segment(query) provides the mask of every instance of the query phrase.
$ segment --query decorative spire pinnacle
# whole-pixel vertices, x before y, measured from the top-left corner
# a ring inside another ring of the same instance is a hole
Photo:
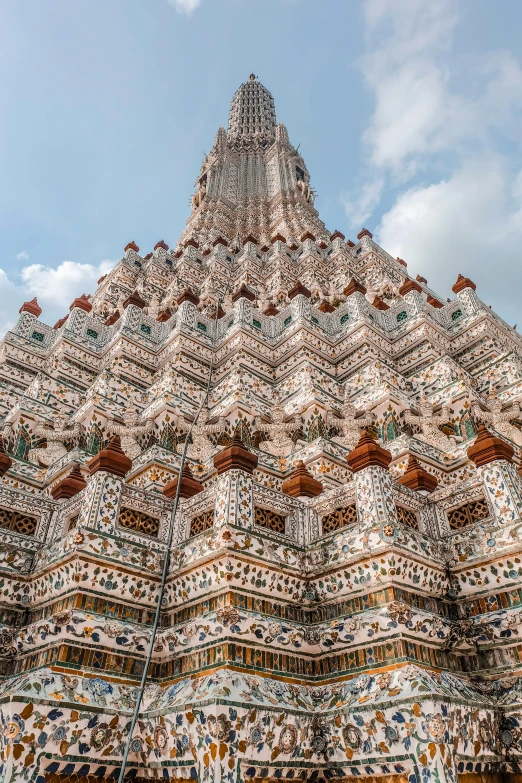
[[[42,308],[38,304],[37,299],[35,296],[31,301],[23,303],[19,311],[19,313],[27,312],[33,315],[38,318],[42,312]]]
[[[507,442],[489,432],[483,424],[480,424],[478,428],[478,435],[473,445],[468,449],[467,454],[468,458],[474,462],[477,468],[497,460],[504,460],[508,462],[513,462],[514,450]]]
[[[147,303],[143,299],[140,295],[138,291],[135,290],[132,294],[127,297],[123,303],[122,307],[125,309],[131,304],[141,309],[145,308]]]
[[[358,472],[370,466],[377,466],[388,470],[392,457],[390,452],[381,447],[369,434],[365,429],[355,449],[347,455],[346,459],[350,467],[354,473]]]
[[[438,484],[437,478],[422,468],[414,455],[410,454],[405,473],[398,478],[398,483],[411,489],[417,491],[424,493],[429,493],[435,490]]]
[[[235,434],[230,444],[217,454],[213,459],[214,465],[219,475],[233,469],[241,470],[248,473],[252,474],[258,463],[258,457],[250,452],[245,446],[238,435]]]
[[[51,494],[54,500],[68,499],[74,496],[84,489],[88,485],[81,472],[80,467],[77,463],[75,463],[68,475],[51,488]]]
[[[276,120],[274,100],[270,92],[256,79],[255,75],[251,74],[248,82],[242,84],[233,96],[230,108],[228,131],[228,139],[235,140],[249,136],[262,135],[274,139],[275,137]]]
[[[132,468],[132,460],[126,456],[122,449],[119,435],[113,435],[105,449],[103,449],[88,462],[88,465],[91,475],[97,472],[105,472],[122,477]]]
[[[323,489],[323,484],[314,478],[307,469],[303,461],[299,461],[290,475],[283,483],[281,487],[282,492],[292,497],[315,497],[322,493]]]
[[[179,496],[182,498],[189,498],[204,490],[203,485],[194,478],[189,466],[186,462],[181,473],[181,484]],[[177,491],[179,477],[177,475],[173,480],[166,484],[163,489],[163,494],[169,498],[174,498]]]
[[[69,308],[71,312],[75,307],[81,309],[88,313],[92,310],[92,306],[86,294],[84,293],[79,297],[75,298],[71,304]]]
[[[455,283],[452,287],[452,291],[456,294],[460,293],[463,289],[469,288],[476,291],[476,285],[473,281],[466,277],[463,277],[459,272],[457,279]]]

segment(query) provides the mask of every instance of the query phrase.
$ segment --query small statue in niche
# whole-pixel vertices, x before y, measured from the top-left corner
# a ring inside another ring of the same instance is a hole
[[[147,315],[155,319],[156,319],[160,311],[160,298],[156,292],[154,292],[146,309]]]
[[[336,427],[342,431],[342,435],[331,438],[334,442],[338,443],[351,451],[355,448],[360,438],[362,432],[373,423],[374,417],[372,413],[368,411],[364,411],[362,416],[357,417],[359,412],[350,399],[350,392],[347,386],[344,390],[344,400],[341,410],[342,419],[338,418],[333,410],[327,411],[327,424],[331,427]]]
[[[192,206],[194,210],[198,209],[202,204],[205,198],[207,190],[206,183],[206,175],[202,177],[198,182],[196,191],[192,199]]]
[[[226,424],[226,418],[220,417],[218,422],[214,424],[207,424],[210,417],[210,412],[208,407],[204,406],[201,410],[197,421],[194,425],[191,432],[191,437],[192,443],[187,446],[187,455],[190,459],[199,463],[203,463],[210,459],[220,449],[213,444],[209,437],[210,434],[220,434],[225,430]],[[185,420],[178,420],[178,427],[181,433],[188,433],[190,429],[191,424]],[[183,444],[178,444],[177,450],[180,454],[183,449]]]
[[[472,414],[476,421],[490,426],[494,429],[501,435],[511,441],[520,446],[522,445],[522,433],[518,428],[511,424],[512,420],[520,418],[521,408],[517,399],[506,409],[502,410],[503,405],[502,401],[498,396],[490,395],[487,399],[487,410],[485,411],[481,408],[478,402],[474,400],[471,407]]]
[[[303,196],[306,202],[313,203],[313,193],[310,185],[303,179],[297,179],[297,187]]]
[[[257,308],[263,313],[271,303],[271,302],[268,296],[266,287],[259,283],[257,296],[256,301]]]
[[[48,467],[67,454],[66,442],[77,440],[80,430],[80,425],[76,421],[72,426],[68,426],[68,422],[70,417],[62,412],[56,412],[52,427],[47,423],[39,424],[35,429],[34,433],[36,437],[45,438],[47,443],[47,447],[39,447],[30,449],[28,456],[29,461],[33,462],[42,466]]]
[[[150,433],[153,427],[153,419],[149,418],[142,420],[140,416],[136,412],[134,406],[129,406],[124,411],[122,417],[122,424],[118,423],[115,419],[111,419],[108,424],[108,432],[113,435],[119,435],[122,449],[127,456],[132,460],[136,459],[142,452],[142,448],[137,439],[137,438],[146,433]]]
[[[255,417],[255,425],[257,430],[268,434],[268,439],[261,442],[259,448],[275,456],[280,457],[286,456],[294,451],[295,445],[289,433],[294,433],[302,424],[302,420],[300,416],[296,416],[292,417],[292,421],[286,422],[284,421],[287,416],[284,406],[281,404],[279,392],[274,389],[272,396],[271,423],[261,421],[260,417]]]
[[[419,413],[414,413],[413,409],[405,412],[405,422],[415,428],[416,432],[415,437],[429,445],[433,446],[444,452],[447,452],[455,448],[456,444],[462,440],[462,437],[453,435],[448,436],[440,430],[440,427],[450,422],[450,409],[448,404],[444,404],[438,413],[434,413],[434,407],[426,395],[423,392],[416,407]]]

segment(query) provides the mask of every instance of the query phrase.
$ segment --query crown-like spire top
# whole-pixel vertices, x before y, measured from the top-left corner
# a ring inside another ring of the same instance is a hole
[[[274,101],[270,92],[258,81],[256,75],[251,73],[248,81],[242,84],[234,95],[231,104],[229,117],[228,132],[229,139],[234,140],[245,137],[259,135],[273,138],[275,134],[276,120]]]

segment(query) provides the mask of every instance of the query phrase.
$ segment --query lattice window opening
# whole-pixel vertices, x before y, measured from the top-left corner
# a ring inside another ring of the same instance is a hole
[[[38,525],[38,519],[32,516],[15,511],[3,508],[0,508],[0,528],[1,528],[27,536],[34,536]]]
[[[120,527],[154,538],[158,538],[160,524],[160,520],[143,512],[128,508],[121,508],[118,521]]]
[[[261,507],[255,507],[254,514],[254,521],[255,525],[272,531],[279,534],[285,535],[286,531],[286,524],[287,516],[279,514],[269,509]]]
[[[483,497],[476,500],[462,505],[447,512],[449,527],[454,530],[470,526],[486,519],[491,515],[486,501]]]
[[[193,517],[190,521],[190,528],[189,537],[191,538],[213,528],[214,524],[214,510],[212,509]]]
[[[322,529],[323,535],[328,534],[347,527],[357,522],[357,511],[355,503],[347,506],[338,508],[332,512],[322,517]]]
[[[68,532],[78,527],[79,517],[79,512],[70,517],[66,521],[65,526],[65,530]]]
[[[396,505],[398,522],[412,529],[419,530],[419,525],[418,516],[416,512],[411,509],[402,506]]]

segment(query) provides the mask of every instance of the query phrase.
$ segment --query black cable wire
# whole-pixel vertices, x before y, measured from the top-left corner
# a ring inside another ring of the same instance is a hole
[[[124,783],[124,778],[128,762],[129,753],[135,727],[140,714],[140,710],[152,657],[161,613],[161,609],[170,565],[170,554],[174,533],[174,527],[179,501],[182,473],[186,460],[186,456],[190,435],[199,418],[201,411],[208,401],[211,387],[218,332],[218,315],[220,304],[220,297],[217,293],[214,320],[215,326],[207,383],[204,395],[194,418],[189,427],[185,440],[178,471],[178,480],[170,522],[157,604],[155,612],[149,647],[145,663],[127,740],[117,783]],[[228,282],[224,296],[228,293],[234,264],[239,247],[237,241],[234,249]]]

